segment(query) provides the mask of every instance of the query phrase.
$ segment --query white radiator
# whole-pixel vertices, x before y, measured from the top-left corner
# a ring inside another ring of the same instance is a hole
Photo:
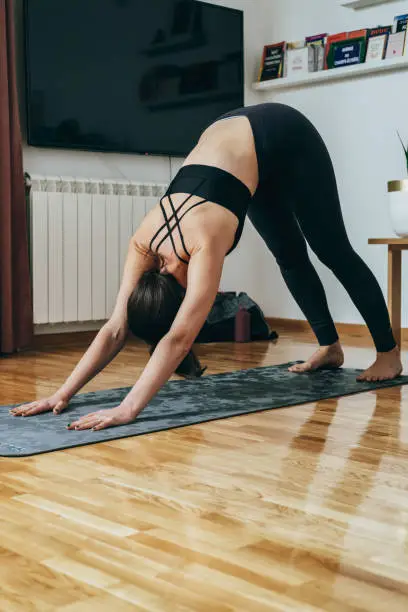
[[[126,181],[31,176],[30,214],[31,218],[31,245],[34,323],[38,324],[101,321],[109,318],[115,304],[130,239],[145,215],[164,193],[166,186],[159,184],[143,184]]]

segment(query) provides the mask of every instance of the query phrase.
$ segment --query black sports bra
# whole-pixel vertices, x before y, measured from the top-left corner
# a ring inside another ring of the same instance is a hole
[[[186,260],[177,253],[173,235],[173,231],[177,228],[185,254],[189,257],[180,226],[181,219],[193,208],[209,201],[220,205],[234,213],[238,219],[239,223],[236,233],[234,243],[228,254],[236,247],[241,237],[248,208],[252,198],[250,190],[245,184],[230,173],[213,166],[193,164],[182,167],[170,184],[160,203],[164,219],[164,223],[153,236],[150,243],[151,251],[157,251],[163,242],[169,237],[176,255],[181,262],[188,264]],[[176,210],[171,196],[176,193],[184,193],[189,194]],[[167,197],[173,214],[168,217],[162,201]],[[185,206],[194,195],[203,198],[182,211]],[[157,239],[157,245],[153,245]]]

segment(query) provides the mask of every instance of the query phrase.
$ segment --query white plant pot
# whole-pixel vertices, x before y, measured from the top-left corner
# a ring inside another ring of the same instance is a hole
[[[390,217],[393,229],[396,234],[401,237],[408,237],[408,180],[402,180],[398,181],[392,181],[388,182],[389,206]]]

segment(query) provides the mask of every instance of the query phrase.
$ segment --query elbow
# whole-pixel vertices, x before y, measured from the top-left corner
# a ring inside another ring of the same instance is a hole
[[[193,345],[194,341],[190,334],[184,333],[169,333],[165,338],[166,342],[168,342],[171,347],[172,352],[178,356],[182,358],[186,357],[190,351]]]
[[[103,328],[114,344],[123,344],[126,339],[128,331],[125,325],[121,324],[115,323],[108,321]]]

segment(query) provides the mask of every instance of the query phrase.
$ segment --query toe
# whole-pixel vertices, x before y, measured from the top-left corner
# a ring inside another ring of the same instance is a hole
[[[306,364],[299,364],[294,370],[295,373],[299,373],[299,374],[308,372],[311,370],[311,366],[305,363]]]
[[[371,381],[371,377],[370,376],[367,372],[364,372],[358,376],[357,379],[358,382],[369,382]]]

